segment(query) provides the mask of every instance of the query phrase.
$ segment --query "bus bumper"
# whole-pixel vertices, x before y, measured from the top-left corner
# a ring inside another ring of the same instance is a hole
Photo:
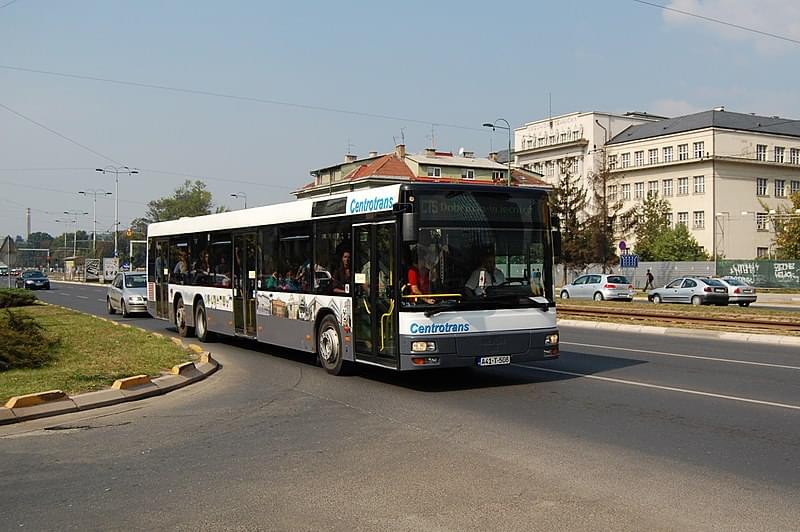
[[[400,335],[400,371],[436,368],[478,367],[481,360],[502,363],[520,363],[553,359],[559,357],[558,328],[530,331],[512,331],[504,333],[478,333],[444,337],[435,335]],[[425,351],[421,350],[424,343]],[[507,356],[511,359],[500,358]]]

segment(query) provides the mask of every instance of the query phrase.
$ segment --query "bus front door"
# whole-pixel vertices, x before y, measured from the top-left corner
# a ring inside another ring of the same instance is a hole
[[[169,319],[170,304],[169,297],[169,276],[170,270],[168,264],[168,253],[169,243],[168,239],[157,239],[155,242],[155,249],[150,251],[155,253],[154,267],[155,272],[155,304],[156,316],[159,318]]]
[[[354,271],[353,332],[356,358],[375,362],[381,365],[397,367],[396,329],[397,315],[396,282],[394,278],[397,270],[395,244],[396,226],[394,222],[354,225],[353,273]]]
[[[235,332],[240,335],[251,337],[256,337],[256,314],[255,310],[257,266],[256,262],[257,250],[257,238],[255,233],[234,235],[233,241],[234,245],[233,249],[234,259],[232,271],[233,304]]]

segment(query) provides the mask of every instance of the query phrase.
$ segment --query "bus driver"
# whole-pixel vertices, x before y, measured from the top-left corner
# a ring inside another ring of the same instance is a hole
[[[478,268],[475,269],[466,283],[465,286],[473,291],[474,295],[481,296],[485,295],[485,288],[489,286],[499,286],[505,282],[505,277],[502,271],[496,267],[494,251],[490,249],[484,251],[481,256],[481,262]]]

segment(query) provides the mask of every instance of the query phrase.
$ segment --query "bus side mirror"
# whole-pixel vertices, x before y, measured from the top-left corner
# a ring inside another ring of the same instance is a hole
[[[418,238],[417,220],[414,212],[406,212],[401,215],[402,237],[404,242],[409,243],[417,242]]]

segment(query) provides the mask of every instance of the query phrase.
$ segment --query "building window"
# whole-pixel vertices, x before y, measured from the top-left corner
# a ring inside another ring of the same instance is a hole
[[[673,180],[671,179],[664,179],[662,183],[663,185],[663,196],[667,197],[671,197],[673,194]]]
[[[622,168],[626,168],[630,166],[630,154],[625,152],[622,156],[621,160]]]
[[[681,161],[688,160],[688,144],[680,144],[682,145],[678,145],[678,160]]]
[[[795,165],[800,164],[800,149],[796,148],[791,148],[790,151],[790,163]]]
[[[640,200],[643,199],[644,195],[644,183],[642,182],[637,182],[634,186],[634,199]]]
[[[757,178],[757,190],[756,192],[757,196],[767,196],[768,192],[767,188],[768,186],[766,178]]]
[[[670,145],[670,147],[664,147],[663,150],[663,160],[665,163],[672,162],[673,158],[673,149]]]
[[[574,141],[578,141],[580,138],[580,131],[578,130],[574,130],[572,133],[572,140]]]
[[[617,156],[615,155],[610,155],[608,159],[608,165],[611,170],[615,169],[617,164]]]
[[[539,137],[537,141],[537,145],[540,147],[542,147],[546,145],[546,138],[544,137]]]
[[[622,187],[622,197],[623,201],[626,201],[631,199],[631,189],[630,184],[623,184]]]
[[[500,171],[496,170],[492,172],[492,179],[495,181],[501,181],[506,179],[506,172],[504,171]],[[550,175],[552,175],[552,164],[548,167],[550,171],[551,169]]]
[[[545,175],[549,177],[553,177],[555,172],[555,166],[553,162],[554,161],[547,161],[545,164]]]
[[[578,173],[578,162],[577,158],[573,158],[573,159],[570,164],[570,170],[573,175],[577,175]]]
[[[757,247],[756,250],[756,254],[757,258],[767,258],[768,256],[768,248],[766,247]]]
[[[776,146],[774,149],[774,162],[781,163],[785,162],[784,161],[785,148]]]
[[[693,176],[693,186],[694,194],[704,194],[705,190],[704,183],[704,176]]]
[[[670,210],[670,212],[666,213],[666,221],[668,225],[668,227],[672,227],[673,223],[673,214]]]
[[[659,182],[656,180],[652,181],[648,181],[648,197],[657,197],[659,189]]]
[[[756,160],[762,161],[766,161],[767,145],[757,144],[756,147]]]
[[[689,177],[683,177],[678,179],[678,195],[689,195]]]
[[[637,166],[642,166],[644,163],[644,151],[636,151],[634,154],[634,165]]]
[[[792,180],[790,183],[790,194],[793,195],[799,193],[800,193],[800,180]]]
[[[705,222],[704,211],[693,211],[693,229],[703,229],[705,226]]]
[[[616,202],[617,200],[617,185],[615,184],[613,185],[609,185],[607,191],[607,197],[608,201],[612,202]]]
[[[768,213],[762,212],[757,212],[756,215],[756,225],[758,231],[768,231],[768,223],[769,217]]]
[[[699,159],[703,157],[704,145],[704,141],[699,141],[701,142],[694,142],[693,145],[693,150],[694,158]]]
[[[774,197],[785,197],[785,180],[780,180],[776,179],[774,182]]]
[[[552,145],[556,143],[556,136],[554,135],[550,135],[548,139],[549,140],[549,144]]]
[[[474,169],[463,169],[461,175],[462,179],[466,179],[473,180],[475,177]]]
[[[427,173],[428,177],[441,177],[441,168],[439,167],[435,167],[429,166],[427,170]]]
[[[658,163],[658,149],[649,149],[648,152],[648,162],[651,166]]]
[[[677,223],[681,225],[688,226],[688,212],[678,212],[678,221]]]

